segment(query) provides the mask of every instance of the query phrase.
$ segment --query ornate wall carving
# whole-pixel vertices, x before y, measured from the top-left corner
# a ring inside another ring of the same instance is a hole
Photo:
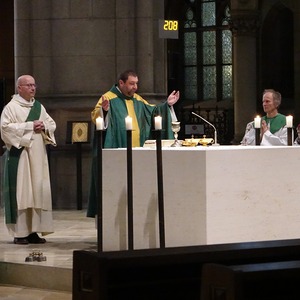
[[[261,26],[261,23],[259,15],[257,12],[238,12],[240,13],[236,14],[235,15],[233,11],[232,16],[230,22],[230,27],[232,31],[233,35],[240,35],[255,36],[259,27]]]

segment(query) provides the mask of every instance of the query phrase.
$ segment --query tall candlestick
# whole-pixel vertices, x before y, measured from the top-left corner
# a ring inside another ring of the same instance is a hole
[[[102,158],[102,141],[103,135],[102,137],[103,131],[98,129],[96,133],[97,137],[97,173],[96,177],[98,180],[97,184],[98,192],[96,193],[97,197],[97,233],[98,247],[98,251],[99,253],[103,251],[103,198],[103,179]]]
[[[162,130],[162,118],[161,116],[157,116],[153,119],[155,119],[155,130]]]
[[[99,117],[96,118],[96,129],[99,130],[103,130],[104,127],[103,118],[99,116]]]
[[[157,175],[158,197],[158,202],[159,224],[159,232],[160,248],[165,248],[165,234],[164,213],[164,201],[163,180],[163,168],[162,155],[161,134],[161,130],[157,130],[156,133],[156,144],[157,166]]]
[[[258,115],[256,118],[255,116],[254,123],[254,127],[256,128],[260,128],[261,126],[261,119]]]
[[[261,141],[260,140],[260,128],[255,128],[255,145],[258,146],[259,146]]]
[[[287,130],[287,144],[288,146],[292,146],[293,144],[293,129],[292,127],[288,127]]]
[[[132,117],[128,116],[125,118],[126,130],[132,130]]]
[[[293,126],[293,116],[289,115],[290,116],[286,116],[286,127],[288,128],[292,128]]]

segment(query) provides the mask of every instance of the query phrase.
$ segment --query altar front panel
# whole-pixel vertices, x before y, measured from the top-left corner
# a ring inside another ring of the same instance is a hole
[[[206,242],[205,229],[206,220],[205,196],[205,152],[188,151],[188,156],[180,151],[162,151],[163,171],[164,202],[165,222],[165,235],[166,247],[204,244]],[[158,200],[156,151],[152,149],[133,149],[133,189],[134,245],[135,249],[159,248]],[[127,249],[127,153],[125,149],[103,150],[103,210],[104,250],[114,250]]]
[[[207,171],[206,176],[207,192],[206,196],[207,216],[207,244],[256,241],[300,238],[300,176],[297,170],[300,166],[300,147],[240,147],[223,147],[214,152],[212,148],[206,154]]]
[[[162,154],[165,222],[165,237],[166,247],[170,247],[239,242],[280,239],[300,238],[300,187],[297,183],[297,168],[300,164],[300,148],[294,147],[259,147],[221,146],[219,147],[173,148],[163,148]],[[133,197],[134,219],[134,249],[159,248],[158,205],[156,151],[153,149],[137,148],[133,150]],[[127,249],[127,168],[126,149],[104,149],[103,154],[103,214],[104,238],[103,247],[104,251]]]

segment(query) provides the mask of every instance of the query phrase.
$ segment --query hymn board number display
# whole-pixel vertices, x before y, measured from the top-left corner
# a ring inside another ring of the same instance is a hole
[[[159,20],[159,38],[170,39],[178,39],[178,35],[179,25],[177,20]]]

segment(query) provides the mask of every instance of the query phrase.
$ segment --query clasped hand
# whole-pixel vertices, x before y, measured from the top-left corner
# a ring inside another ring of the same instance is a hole
[[[33,123],[34,127],[34,132],[36,133],[40,133],[45,129],[43,121],[37,120],[36,119]]]
[[[261,130],[260,134],[261,138],[262,138],[265,132],[269,130],[268,124],[267,124],[265,120],[262,120],[261,125]]]

